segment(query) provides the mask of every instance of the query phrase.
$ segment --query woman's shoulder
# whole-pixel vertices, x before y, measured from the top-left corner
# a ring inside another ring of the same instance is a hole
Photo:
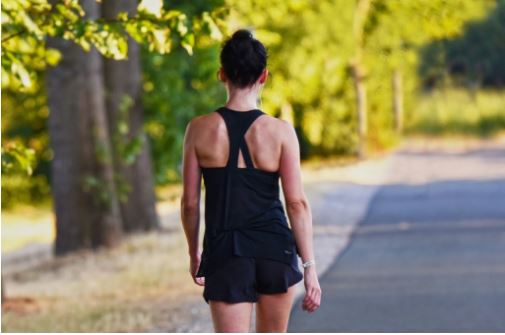
[[[262,111],[263,115],[255,123],[262,128],[282,136],[288,134],[293,131],[293,125],[288,121],[284,119],[278,118],[267,113]],[[195,116],[191,119],[189,123],[195,131],[211,128],[218,125],[222,119],[216,109],[207,113]]]
[[[259,110],[262,112],[262,116],[259,121],[262,121],[274,127],[279,130],[279,129],[286,128],[289,124],[289,122],[283,119],[273,116],[266,112],[262,110]]]
[[[189,124],[193,127],[197,127],[205,125],[208,125],[210,121],[214,119],[217,120],[219,117],[217,112],[215,111],[210,111],[210,112],[192,117],[189,122]]]
[[[269,129],[276,133],[278,136],[282,137],[291,132],[294,128],[292,124],[287,120],[275,117],[265,113],[264,120],[263,120]]]

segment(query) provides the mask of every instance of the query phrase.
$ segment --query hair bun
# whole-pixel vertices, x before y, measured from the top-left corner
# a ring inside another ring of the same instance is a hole
[[[254,38],[252,34],[249,30],[243,29],[239,29],[241,30],[237,30],[232,36],[232,39],[235,40],[253,40]]]
[[[266,49],[262,43],[254,38],[253,34],[249,30],[243,29],[238,29],[223,45],[220,56],[221,64],[228,80],[237,87],[243,88],[255,83],[265,68],[267,63],[267,53]]]

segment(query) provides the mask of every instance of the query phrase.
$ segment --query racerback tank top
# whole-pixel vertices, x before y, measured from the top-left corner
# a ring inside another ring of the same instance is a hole
[[[265,113],[258,109],[244,112],[233,111],[224,106],[216,110],[225,121],[229,139],[229,157],[225,167],[200,167],[204,181],[205,191],[205,229],[201,262],[196,277],[203,277],[211,274],[223,264],[230,256],[242,256],[269,259],[279,261],[298,269],[297,256],[299,252],[285,214],[282,202],[279,197],[279,171],[273,172],[255,168],[252,161],[244,136],[247,130],[256,119]],[[239,149],[242,153],[246,167],[238,167]]]

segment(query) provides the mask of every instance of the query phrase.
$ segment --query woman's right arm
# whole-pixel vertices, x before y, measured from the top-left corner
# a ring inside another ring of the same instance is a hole
[[[310,206],[307,198],[304,192],[301,176],[300,151],[299,142],[294,128],[289,122],[282,120],[283,125],[284,124],[280,163],[279,171],[288,215],[293,233],[302,261],[305,262],[314,259],[313,242],[312,215]],[[321,297],[321,291],[318,280],[315,264],[304,269],[304,274],[306,294],[302,304],[303,309],[312,312],[319,308]]]

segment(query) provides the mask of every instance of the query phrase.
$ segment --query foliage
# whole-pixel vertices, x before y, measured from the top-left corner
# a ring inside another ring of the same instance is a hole
[[[171,51],[175,41],[191,53],[194,40],[195,29],[209,29],[215,33],[217,26],[207,11],[197,20],[191,23],[183,12],[176,10],[166,10],[160,1],[141,0],[136,15],[130,16],[125,12],[120,12],[115,18],[109,19],[94,17],[92,13],[86,14],[78,0],[65,0],[51,4],[46,0],[7,0],[2,2],[2,28],[4,36],[2,40],[2,87],[10,86],[11,88],[30,89],[35,73],[31,70],[42,69],[48,65],[55,65],[61,56],[56,49],[44,49],[44,40],[47,36],[58,37],[75,42],[87,51],[93,46],[106,57],[116,59],[124,59],[127,55],[127,34],[138,42],[146,44],[150,50],[165,54]]]
[[[352,25],[354,2],[345,0],[335,1],[250,1],[229,1],[235,26],[248,26],[254,28],[256,36],[265,43],[270,54],[269,68],[272,75],[263,95],[263,107],[268,112],[293,121],[300,139],[303,159],[309,154],[335,154],[352,152],[356,144],[356,122],[353,110],[353,95],[347,72],[348,62],[353,53],[354,42],[349,30]],[[334,13],[339,13],[337,21]]]
[[[138,40],[142,37],[143,103],[146,114],[145,128],[149,137],[157,184],[179,181],[183,134],[186,125],[193,116],[207,113],[225,101],[224,87],[216,80],[221,39],[238,28],[249,27],[268,48],[270,76],[262,96],[262,108],[268,113],[293,121],[301,142],[302,159],[312,155],[324,156],[354,153],[358,143],[355,95],[349,66],[355,60],[358,46],[353,30],[357,0],[251,0],[141,1],[136,16],[126,17],[124,13],[113,19],[85,18],[75,0],[63,1],[67,6],[49,6],[45,0],[27,1],[6,0],[2,3],[4,39],[2,43],[2,97],[8,122],[2,121],[5,143],[15,139],[20,143],[34,148],[37,161],[33,174],[48,175],[47,165],[52,155],[47,147],[47,131],[43,125],[48,114],[42,82],[45,67],[60,60],[56,51],[47,49],[37,34],[63,36],[85,47],[95,46],[107,57],[122,58],[125,52],[124,38],[129,34]],[[399,71],[402,78],[406,128],[410,131],[439,128],[445,125],[429,108],[456,108],[449,104],[443,105],[432,103],[433,98],[420,94],[420,89],[433,82],[458,80],[454,65],[463,63],[466,70],[463,82],[470,83],[474,96],[480,87],[476,78],[495,83],[503,78],[503,0],[468,1],[464,0],[371,0],[371,6],[364,24],[361,58],[367,95],[368,125],[368,146],[374,149],[388,148],[399,139],[394,127],[392,77],[394,71]],[[139,142],[133,141],[123,146],[125,157],[131,161]],[[481,110],[482,124],[501,125],[500,117],[491,119]],[[485,103],[478,108],[489,108],[490,114],[497,115],[498,111],[493,103]],[[481,126],[467,128],[478,131]]]
[[[49,162],[53,154],[49,148],[49,140],[46,121],[49,112],[45,96],[37,82],[37,86],[33,93],[16,92],[6,89],[2,90],[2,196],[2,208],[6,208],[17,202],[33,202],[50,196],[49,181],[50,171]],[[14,152],[22,161],[30,161],[32,174],[28,174],[28,170],[19,166],[12,169],[7,169],[6,164]]]
[[[457,36],[444,37],[438,38],[425,45],[422,50],[422,61],[419,67],[419,73],[425,81],[426,86],[433,86],[435,80],[439,84],[443,84],[447,74],[457,81],[458,85],[465,86],[475,90],[482,86],[503,86],[505,82],[505,41],[503,37],[505,33],[505,1],[499,0],[480,4],[479,12],[482,12],[482,8],[489,9],[485,17],[479,16],[465,23],[463,28]],[[479,7],[475,3],[473,7]]]
[[[179,180],[181,172],[182,144],[185,126],[195,116],[210,112],[221,102],[225,102],[225,92],[216,76],[216,72],[219,66],[219,38],[223,35],[211,37],[214,33],[210,30],[205,34],[195,35],[195,42],[192,56],[189,55],[180,48],[176,48],[168,55],[151,52],[145,47],[142,51],[142,66],[144,70],[143,97],[143,103],[146,117],[145,128],[149,136],[154,166],[156,182],[162,184]],[[220,1],[202,1],[192,1],[190,6],[186,1],[170,2],[173,7],[186,12],[189,17],[197,16],[212,9],[214,20],[219,31],[225,31],[225,20],[227,12]]]
[[[16,143],[12,143],[4,150],[2,147],[2,173],[9,173],[16,170],[26,173],[27,175],[31,175],[33,172],[33,167],[35,155],[34,154],[34,150],[23,146]]]
[[[18,142],[12,142],[2,148],[2,208],[12,207],[15,203],[31,203],[41,199],[46,198],[50,195],[50,190],[46,178],[42,175],[34,175],[34,167],[36,164],[36,155],[34,149],[28,148]]]
[[[372,15],[368,24],[365,46],[365,60],[367,72],[367,83],[369,106],[369,145],[376,147],[388,146],[396,140],[392,107],[393,94],[392,87],[392,79],[393,71],[397,70],[401,73],[403,84],[404,106],[406,123],[414,116],[414,110],[418,102],[418,93],[423,81],[418,77],[417,68],[422,60],[421,51],[424,46],[431,41],[438,39],[449,39],[459,35],[467,21],[484,16],[494,1],[469,2],[464,0],[398,1],[376,0],[373,4]]]
[[[411,120],[406,129],[409,134],[423,134],[440,136],[463,135],[470,136],[476,134],[485,137],[493,136],[505,130],[505,93],[498,90],[481,90],[476,92],[459,88],[449,88],[442,90],[436,90],[424,93],[416,106]]]
[[[233,22],[238,22],[237,26],[249,26],[254,28],[257,36],[266,43],[271,56],[269,65],[273,78],[264,94],[264,102],[266,109],[285,118],[283,110],[290,110],[302,144],[303,157],[312,154],[330,155],[354,152],[357,144],[357,123],[353,84],[349,67],[355,60],[358,49],[353,28],[355,18],[357,1],[257,1],[251,0],[238,2],[231,0],[227,2],[232,9]],[[367,94],[368,134],[368,146],[379,149],[392,145],[396,140],[392,108],[392,76],[394,70],[399,70],[403,79],[405,109],[410,117],[419,84],[416,71],[420,48],[433,39],[457,36],[467,20],[483,16],[494,1],[470,2],[462,0],[400,1],[372,0],[370,10],[364,21],[363,45],[360,51],[365,72],[365,82]]]
[[[120,103],[118,113],[118,119],[117,124],[114,125],[114,131],[112,135],[112,142],[116,152],[121,158],[125,165],[129,165],[133,164],[143,145],[143,138],[138,134],[129,139],[128,137],[129,129],[129,113],[130,109],[133,105],[133,100],[129,95],[124,95]]]
[[[130,119],[129,112],[134,102],[132,98],[127,95],[123,95],[118,108],[117,120],[113,127],[111,138],[114,153],[122,164],[126,166],[133,164],[136,158],[140,153],[144,142],[144,138],[141,132],[129,138],[129,125],[128,120]],[[89,174],[83,177],[82,184],[83,190],[94,195],[94,199],[100,204],[110,207],[112,198],[107,183],[95,175]],[[120,170],[114,168],[114,180],[115,188],[119,201],[126,202],[129,194],[133,189]],[[103,153],[103,146],[97,145],[95,155],[99,161],[105,162],[112,159]],[[94,142],[99,143],[95,136]]]
[[[52,155],[49,145],[46,122],[49,113],[43,81],[46,67],[55,65],[61,60],[61,56],[57,50],[45,47],[45,39],[49,36],[56,36],[75,42],[86,50],[94,45],[106,58],[123,59],[127,53],[127,35],[131,36],[154,54],[167,54],[174,49],[181,50],[187,55],[192,54],[195,38],[200,35],[208,35],[210,39],[220,39],[221,33],[212,6],[215,2],[208,2],[209,6],[197,11],[189,10],[197,7],[186,6],[179,9],[170,8],[159,1],[140,1],[136,15],[129,16],[124,12],[111,19],[97,18],[85,13],[82,7],[77,0],[59,1],[53,4],[45,0],[7,0],[2,2],[2,101],[3,105],[2,134],[2,159],[25,152],[31,152],[27,148],[33,149],[35,158],[33,162],[34,177],[38,177],[38,182],[33,184],[34,188],[46,190],[49,183],[49,162]],[[134,153],[140,145],[138,141],[132,141],[123,147],[127,162],[134,158]],[[22,183],[26,188],[17,192],[40,194],[27,183]],[[11,141],[24,149],[9,153]],[[3,182],[1,190],[6,191],[5,187],[14,183]],[[12,171],[18,180],[19,173]],[[45,188],[40,188],[40,183],[46,184]],[[7,205],[7,200],[1,205]]]

